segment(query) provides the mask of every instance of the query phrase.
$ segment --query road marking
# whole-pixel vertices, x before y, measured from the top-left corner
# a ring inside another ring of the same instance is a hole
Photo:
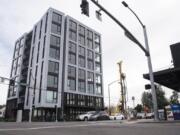
[[[40,127],[26,128],[16,128],[4,129],[0,129],[0,131],[17,131],[32,130],[44,129],[59,128],[65,128],[80,127],[94,126],[101,125],[105,125],[109,123],[103,123],[105,122],[101,123],[97,122],[99,123],[92,123],[77,125],[66,125],[62,126],[64,125],[60,126],[50,126]]]

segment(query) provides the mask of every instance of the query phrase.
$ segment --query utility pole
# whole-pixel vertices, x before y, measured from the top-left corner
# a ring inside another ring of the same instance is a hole
[[[148,40],[146,27],[142,22],[135,12],[131,9],[125,1],[122,2],[122,3],[124,6],[125,7],[129,9],[137,19],[142,27],[144,36],[145,45],[145,49],[148,53],[148,56],[146,53],[147,59],[147,61],[149,70],[149,74],[151,85],[151,91],[152,95],[153,103],[154,117],[155,121],[159,121],[158,111],[157,100],[155,86],[154,81],[153,70],[152,65],[150,52]]]
[[[121,110],[123,114],[125,113],[124,108],[125,110],[124,105],[124,91],[123,84],[122,71],[122,61],[121,61],[117,63],[119,67],[120,80],[121,92]]]

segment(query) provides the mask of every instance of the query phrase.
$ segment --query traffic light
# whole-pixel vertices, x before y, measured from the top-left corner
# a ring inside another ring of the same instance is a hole
[[[146,90],[151,89],[151,84],[146,84],[145,87]],[[155,83],[155,86],[154,84],[156,90],[158,87]]]
[[[10,79],[9,84],[10,86],[14,86],[15,84],[15,80],[14,79]]]
[[[151,85],[150,84],[146,84],[145,87],[146,90],[151,89]]]
[[[89,4],[87,0],[82,0],[82,2],[80,6],[81,8],[82,14],[84,14],[89,17]]]

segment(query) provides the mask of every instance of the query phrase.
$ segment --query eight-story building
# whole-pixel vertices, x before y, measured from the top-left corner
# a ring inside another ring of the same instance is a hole
[[[102,110],[104,107],[103,95],[102,60],[101,37],[99,33],[81,23],[69,16],[65,16],[63,13],[54,9],[50,8],[41,19],[38,23],[35,24],[33,30],[25,34],[19,39],[17,41],[15,45],[12,68],[10,78],[15,80],[15,86],[9,86],[9,90],[8,94],[6,116],[7,119],[16,119],[16,117],[21,120],[28,120],[32,115],[32,120],[43,121],[52,121],[57,118],[60,119],[65,118],[69,120],[75,119],[78,114],[91,110]]]

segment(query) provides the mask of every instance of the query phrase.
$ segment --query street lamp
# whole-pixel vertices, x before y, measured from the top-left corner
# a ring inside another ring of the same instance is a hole
[[[146,27],[142,22],[137,15],[128,5],[124,0],[122,3],[122,4],[132,12],[138,20],[141,25],[143,29],[144,37],[145,42],[146,50],[147,51],[149,55],[146,55],[147,57],[149,71],[151,86],[152,97],[153,101],[153,105],[155,120],[157,121],[159,120],[158,115],[157,100],[155,88],[154,82],[154,78],[153,73],[151,59],[150,52],[148,43],[148,39],[147,34]]]
[[[116,80],[108,84],[108,89],[109,101],[109,115],[111,115],[110,104],[110,86],[115,83],[120,81],[118,80]]]

